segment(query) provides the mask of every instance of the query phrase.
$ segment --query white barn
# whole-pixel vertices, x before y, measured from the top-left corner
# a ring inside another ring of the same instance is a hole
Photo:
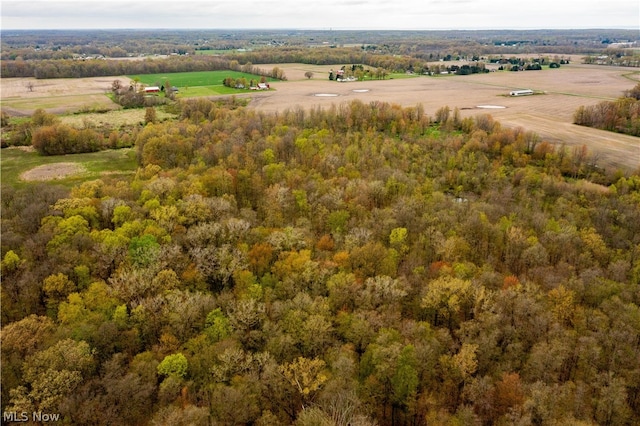
[[[509,95],[512,96],[520,96],[533,95],[534,93],[534,91],[530,89],[523,89],[525,90],[520,90],[510,91]]]

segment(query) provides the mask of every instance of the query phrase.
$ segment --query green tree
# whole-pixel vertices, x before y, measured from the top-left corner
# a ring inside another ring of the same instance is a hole
[[[231,332],[231,328],[229,320],[222,312],[220,308],[216,308],[207,315],[205,323],[205,332],[208,337],[214,342],[222,340],[228,336]]]
[[[402,407],[405,407],[410,404],[412,398],[415,398],[419,382],[417,367],[417,360],[415,354],[415,349],[412,345],[408,345],[402,348],[398,357],[397,366],[395,373],[391,379],[391,384],[393,391],[393,398],[394,402]]]
[[[155,236],[150,234],[146,234],[140,237],[133,237],[129,244],[129,255],[135,265],[143,267],[148,266],[155,261],[159,251],[160,246]]]
[[[10,273],[18,269],[18,268],[22,262],[20,258],[13,250],[9,250],[5,255],[2,260],[1,265],[2,269],[1,270],[3,275]]]
[[[186,357],[181,353],[177,353],[175,354],[167,355],[157,367],[158,373],[165,376],[175,376],[180,378],[184,378],[186,376],[188,368],[188,361]]]

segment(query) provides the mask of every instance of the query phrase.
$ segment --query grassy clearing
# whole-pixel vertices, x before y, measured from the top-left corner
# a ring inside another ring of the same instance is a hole
[[[0,173],[2,184],[17,188],[26,186],[32,183],[20,179],[21,174],[38,166],[60,163],[76,163],[83,167],[84,172],[60,179],[55,179],[56,184],[71,187],[86,181],[94,180],[106,175],[113,174],[124,175],[133,174],[137,168],[136,154],[134,148],[102,151],[94,153],[54,156],[42,156],[34,151],[27,151],[17,148],[8,148],[2,150],[0,162]]]
[[[146,111],[143,107],[138,109],[130,109],[116,110],[103,113],[86,113],[60,116],[61,122],[76,128],[93,127],[100,127],[107,126],[110,128],[117,128],[140,124],[144,124]],[[167,113],[161,108],[156,108],[156,117],[158,121],[162,121],[177,118],[174,114]]]

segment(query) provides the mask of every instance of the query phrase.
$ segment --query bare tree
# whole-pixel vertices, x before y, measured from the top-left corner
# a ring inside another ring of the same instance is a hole
[[[314,73],[310,71],[306,71],[304,75],[307,79],[311,79],[314,75]]]

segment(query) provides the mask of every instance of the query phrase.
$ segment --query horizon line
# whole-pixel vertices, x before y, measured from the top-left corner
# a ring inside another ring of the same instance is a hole
[[[592,31],[597,30],[601,31],[616,30],[633,31],[638,29],[634,27],[554,27],[498,28],[487,27],[483,28],[402,28],[378,28],[322,27],[313,28],[313,27],[300,28],[294,27],[239,27],[217,28],[206,27],[196,28],[172,27],[114,27],[94,28],[74,27],[72,28],[0,28],[0,32],[9,31],[132,31],[148,30],[159,31],[167,31],[171,30],[184,31],[228,31],[232,30],[241,31],[344,31],[413,31],[417,32],[428,31],[543,31],[547,30],[560,31]],[[637,37],[640,39],[640,32]]]

